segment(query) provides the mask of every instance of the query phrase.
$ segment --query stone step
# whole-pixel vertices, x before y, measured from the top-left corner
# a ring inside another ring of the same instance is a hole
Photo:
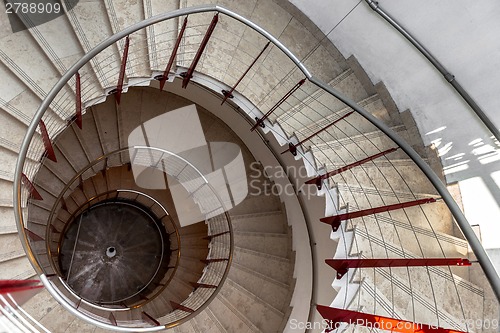
[[[61,192],[64,188],[66,184],[64,180],[58,177],[59,175],[47,167],[41,165],[37,173],[36,178],[34,182],[35,188],[42,190],[48,194],[53,197],[57,197]]]
[[[313,153],[321,152],[326,157],[338,163],[344,161],[357,160],[355,156],[368,156],[373,155],[383,150],[391,148],[395,146],[394,143],[382,132],[377,130],[348,137],[342,137],[323,143],[313,144],[312,149]],[[398,134],[404,137],[406,129],[403,125],[398,125],[390,128]],[[391,153],[390,157],[394,158],[399,157],[400,151]],[[329,160],[321,161],[321,157],[318,157],[321,164],[330,164]],[[311,143],[304,145],[307,146],[311,146]]]
[[[442,204],[440,200],[440,196],[434,193],[425,193],[414,191],[408,189],[404,190],[400,190],[393,186],[397,181],[395,180],[388,185],[376,187],[353,185],[340,182],[336,183],[336,189],[339,195],[340,206],[350,205],[350,211],[372,208],[401,202],[409,202],[415,200],[427,198],[433,198],[439,201],[433,203],[420,206],[428,212],[434,212],[438,214],[442,214],[442,221],[447,223],[447,227],[451,222],[451,215]],[[398,211],[391,211],[390,214],[398,214],[406,212],[397,210]],[[417,218],[426,220],[424,216],[416,216]],[[453,228],[448,229],[443,226],[440,228],[447,231]],[[436,208],[434,211],[429,208]],[[427,218],[432,220],[432,216]],[[419,224],[425,224],[424,221]],[[404,219],[412,218],[411,216]]]
[[[335,112],[331,113],[322,119],[317,120],[313,122],[304,120],[295,124],[296,127],[291,127],[287,128],[288,133],[295,133],[300,142],[311,136],[314,135],[310,140],[311,143],[319,144],[337,139],[358,135],[371,132],[378,129],[362,116],[355,112],[349,115],[353,110],[349,107],[345,107]],[[372,95],[358,102],[359,105],[382,120],[388,123],[390,122],[389,114],[378,95]],[[335,122],[334,126],[328,127],[328,126]],[[341,120],[338,119],[347,116]],[[316,134],[319,130],[320,133]]]
[[[181,247],[182,245],[181,252],[181,257],[184,255],[188,257],[193,258],[206,259],[208,255],[209,250],[208,247],[201,246],[195,246],[197,247],[191,246],[184,246],[184,244],[182,244],[182,237],[181,239]]]
[[[223,296],[231,305],[244,315],[252,324],[258,327],[262,331],[278,332],[284,314],[247,290],[230,280],[226,280],[226,281],[217,297]]]
[[[290,285],[278,281],[253,270],[246,268],[243,263],[237,263],[233,262],[227,278],[233,283],[237,284],[263,301],[279,311],[284,313],[289,305],[288,302],[288,295],[290,292]]]
[[[431,297],[430,293],[447,290],[450,298],[456,297],[457,289],[462,299],[470,299],[471,304],[476,301],[479,303],[483,302],[484,294],[483,290],[460,276],[467,276],[467,272],[469,268],[465,267],[431,267],[427,268],[423,267],[401,268],[392,268],[391,272],[404,280],[401,286],[405,286],[405,288],[414,288],[413,293],[417,291],[422,294]],[[369,234],[361,228],[356,228],[354,231],[353,247],[350,254],[360,254],[364,257],[375,258],[400,258],[443,257],[443,255],[430,254],[424,253],[426,256],[418,256],[410,251],[407,247],[403,248],[399,245],[394,244],[391,240],[376,235],[372,233]],[[454,306],[456,311],[461,312],[460,301],[448,303]],[[435,302],[449,302],[449,298],[441,298],[437,297]],[[373,271],[373,269],[366,269],[366,272]],[[382,270],[390,271],[387,268]],[[432,288],[428,287],[432,284]]]
[[[215,333],[228,333],[222,325],[218,320],[215,315],[208,306],[205,310],[200,313],[193,319],[197,326],[200,332]]]
[[[261,332],[256,326],[241,313],[238,309],[233,307],[230,302],[226,299],[219,293],[218,295],[208,306],[217,319],[217,320],[227,332]]]
[[[201,262],[199,258],[193,258],[186,256],[181,255],[181,261],[180,259],[179,267],[181,267],[185,270],[192,272],[198,272],[203,270],[206,265],[205,264]]]
[[[184,247],[199,246],[199,247],[203,246],[206,248],[208,248],[209,241],[203,238],[207,237],[207,236],[206,232],[201,232],[198,234],[188,234],[182,235],[181,242],[183,249]]]
[[[108,17],[107,16],[104,2],[100,1],[87,1],[80,2],[70,10],[65,3],[62,6],[82,48],[85,53],[89,51],[107,37],[113,34]],[[90,63],[93,70],[102,87],[109,89],[117,85],[121,60],[121,56],[117,46],[113,45],[100,52]]]
[[[9,81],[8,75],[12,75],[4,67],[0,66],[0,75],[5,75],[6,77],[5,81],[9,83],[9,86],[0,86],[0,90],[2,94],[0,97],[0,110],[7,115],[9,115],[25,126],[26,129],[32,119],[32,115],[36,110],[36,106],[40,103],[37,103],[38,97],[29,90],[22,90],[26,88],[21,82],[15,83],[16,78],[12,77],[14,81]],[[29,107],[29,101],[34,104],[32,108]]]
[[[72,320],[70,324],[66,330],[68,332],[86,332],[90,333],[90,332],[94,333],[95,331],[96,326],[92,324],[86,322],[77,318],[76,318]]]
[[[112,30],[115,34],[132,25],[145,19],[143,5],[142,1],[131,2],[126,0],[106,0],[104,2],[106,11]],[[130,37],[129,55],[127,61],[127,68],[126,72],[130,85],[134,80],[130,78],[150,78],[151,74],[150,65],[148,59],[148,48],[145,28],[134,33]],[[120,49],[124,48],[124,41],[119,41]]]
[[[16,250],[11,250],[14,248],[10,248],[11,251],[7,252],[4,252],[0,253],[0,263],[3,263],[8,261],[11,260],[23,257],[25,256],[24,248],[23,250],[21,246],[21,248]]]
[[[52,332],[64,332],[69,329],[74,319],[74,315],[61,306],[62,305],[57,304],[40,319],[39,320],[42,325]]]
[[[460,307],[460,305],[453,301],[445,304],[439,304],[437,309],[435,306],[435,299],[426,294],[411,291],[408,286],[404,284],[409,282],[398,280],[397,276],[392,275],[390,287],[385,286],[379,281],[390,277],[389,271],[383,278],[378,272],[373,275],[364,277],[354,301],[348,308],[355,310],[361,308],[363,312],[372,313],[379,315],[446,328],[462,331],[466,331],[465,325],[461,326],[459,318],[463,318],[461,309],[455,316],[439,305],[443,305],[447,307]],[[373,280],[378,281],[375,286]],[[455,303],[453,306],[449,303]]]
[[[195,324],[194,320],[190,320],[184,323],[179,326],[177,326],[172,330],[176,333],[194,333],[203,332],[198,329],[196,324]]]
[[[54,175],[67,185],[77,172],[76,170],[76,166],[73,165],[71,161],[72,156],[71,151],[62,151],[56,146],[54,146],[54,151],[56,156],[57,162],[52,161],[46,158],[44,162],[44,167],[46,168]],[[50,182],[50,177],[47,179],[40,179],[40,182],[44,188],[50,188],[47,186],[43,186],[44,182]]]
[[[15,233],[17,232],[17,228],[15,222],[14,211],[12,207],[12,202],[10,202],[10,207],[0,205],[0,234],[9,234],[12,230],[14,234]]]
[[[234,231],[234,241],[236,246],[252,250],[258,252],[266,253],[285,258],[290,258],[291,254],[290,241],[290,236],[287,234],[265,233],[261,232],[248,232]]]
[[[233,258],[234,262],[238,263],[247,268],[285,284],[290,284],[291,276],[291,267],[293,264],[290,259],[283,258],[246,249],[235,247],[234,249]]]
[[[36,274],[35,273],[27,257],[21,256],[1,263],[2,268],[0,271],[0,279],[7,280],[11,279],[13,280],[26,279]]]
[[[290,109],[285,111],[283,115],[278,119],[285,132],[292,133],[312,124],[322,120],[345,108],[347,106],[338,99],[324,91],[318,91],[309,98],[305,98],[296,105]],[[352,69],[348,69],[336,78],[328,83],[333,88],[349,96],[353,101],[361,101],[369,96],[368,95]]]
[[[4,262],[16,258],[20,257],[20,254],[25,254],[21,244],[20,239],[18,235],[14,233],[15,234],[0,234],[0,262]]]
[[[78,172],[82,170],[91,162],[88,157],[80,142],[76,133],[79,129],[75,126],[71,126],[66,130],[58,136],[58,139],[54,149],[58,149],[62,155],[64,155],[74,170]]]
[[[1,93],[0,98],[0,109],[27,126],[31,121],[35,112],[40,104],[42,99],[19,79],[7,68],[0,64],[0,76],[5,79],[0,84],[0,89]],[[44,118],[45,120],[50,119],[52,126],[48,127],[49,135],[55,133],[66,125],[65,120],[58,115],[49,107]]]
[[[17,154],[19,151],[26,132],[27,128],[26,124],[20,121],[14,116],[6,112],[0,112],[0,132],[2,133],[2,137],[0,139],[0,146]],[[29,149],[27,154],[27,158],[33,161],[37,161],[40,157],[39,153],[37,154],[33,149]],[[31,143],[33,146],[41,144],[41,138],[36,132]]]
[[[368,216],[363,219],[363,225],[375,235],[380,238],[382,233],[384,238],[391,240],[391,242],[399,244],[404,244],[405,249],[417,253],[424,248],[421,244],[426,244],[424,252],[426,256],[433,257],[443,256],[443,252],[448,257],[466,257],[469,251],[467,241],[461,238],[455,237],[451,235],[435,231],[429,228],[421,227],[410,224],[406,221],[399,220],[386,215],[378,214],[376,217]],[[351,220],[348,226],[349,230],[361,225],[360,221]],[[352,251],[354,255],[357,251],[354,247]]]
[[[27,30],[22,30],[14,34],[4,34],[0,41],[0,62],[6,67],[35,94],[42,100],[59,79],[60,74],[53,65],[51,61],[37,44],[31,35]],[[63,109],[56,103],[52,104],[60,117],[65,118]],[[69,87],[64,87],[61,92],[69,95],[66,96],[75,96]]]
[[[167,288],[169,290],[175,295],[177,296],[179,300],[184,301],[194,289],[187,281],[183,281],[180,277],[176,275],[172,280]]]
[[[419,195],[423,195],[436,196],[437,192],[430,182],[425,177],[422,172],[412,160],[408,159],[395,159],[388,160],[381,158],[356,167],[329,178],[331,183],[349,184],[344,186],[356,188],[376,188],[381,192],[395,191],[402,192],[413,192]],[[326,164],[326,170],[331,172],[356,161],[344,161],[345,165],[339,162],[335,165],[331,164]],[[360,190],[355,191],[360,192]]]
[[[1,225],[0,223],[0,235],[7,234],[12,234],[17,233],[17,227],[12,219],[12,224],[6,225]],[[2,214],[0,211],[0,215]],[[1,222],[1,218],[0,220]]]
[[[26,13],[19,13],[18,15],[28,29],[28,31],[34,39],[34,44],[37,44],[56,69],[61,76],[77,61],[84,55],[84,53],[70,24],[66,16],[62,15],[40,25],[33,24],[33,21],[37,21],[37,17],[30,17],[34,14]],[[86,83],[82,87],[82,97],[84,101],[92,99],[103,94],[102,89],[90,66],[88,64],[79,70],[80,75],[86,79],[81,81]],[[74,91],[76,90],[75,85],[76,80],[72,78],[69,83],[69,87]],[[54,31],[58,32],[56,35]]]
[[[148,52],[150,66],[153,71],[159,71],[163,72],[167,64],[178,34],[177,28],[178,20],[168,20],[151,26],[146,29]],[[177,9],[180,2],[176,1],[171,2],[167,2],[160,0],[142,0],[145,19],[165,12],[169,12]]]
[[[190,269],[190,267],[187,267],[183,265],[179,265],[176,272],[183,281],[190,282],[197,282],[200,278],[202,270],[198,270],[198,271]]]
[[[97,129],[99,139],[104,155],[120,149],[120,141],[116,139],[119,138],[118,119],[117,112],[113,98],[109,98],[106,102],[95,107],[92,110]],[[117,166],[121,165],[120,158],[116,155],[108,159],[108,166]]]
[[[82,120],[82,129],[75,128],[75,133],[79,140],[80,144],[83,148],[88,159],[88,160],[93,161],[100,157],[104,154],[102,145],[99,139],[100,138],[96,123],[96,120],[94,116],[95,108],[91,107],[86,110],[86,112]],[[94,173],[102,169],[102,164],[98,164],[94,169]]]
[[[0,179],[0,202],[6,202],[12,203],[13,195],[13,183],[10,181]]]
[[[286,234],[288,230],[285,224],[284,214],[280,211],[272,211],[260,213],[248,214],[242,214],[234,215],[233,211],[231,211],[231,222],[233,226],[233,230],[236,232],[271,233],[276,234]]]

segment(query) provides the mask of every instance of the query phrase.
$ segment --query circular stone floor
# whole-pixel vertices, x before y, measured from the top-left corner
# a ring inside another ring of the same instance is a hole
[[[107,202],[93,206],[74,219],[62,238],[60,267],[66,282],[74,292],[87,301],[99,304],[124,304],[147,294],[148,286],[160,280],[165,272],[162,268],[168,266],[170,251],[169,241],[161,225],[143,208],[130,203],[122,202]]]

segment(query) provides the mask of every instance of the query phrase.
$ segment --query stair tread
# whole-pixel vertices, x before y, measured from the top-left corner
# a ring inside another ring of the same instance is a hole
[[[70,10],[63,4],[65,11],[73,29],[84,52],[89,52],[95,46],[102,41],[103,36],[112,36],[112,31],[105,10],[104,2],[99,1],[80,2]],[[116,85],[118,81],[118,73],[116,69],[121,62],[119,55],[114,47],[108,47],[96,56],[95,59],[91,64],[97,78],[100,82],[102,87],[108,88]],[[106,74],[109,70],[111,73]]]
[[[117,33],[129,26],[144,20],[143,2],[141,1],[132,2],[125,0],[109,0],[104,1],[107,14],[113,33]],[[148,59],[147,52],[147,42],[145,30],[140,30],[131,36],[129,51],[129,57],[127,67],[127,77],[150,77],[150,67],[148,61],[144,61],[144,59]],[[122,42],[119,47],[123,47]]]

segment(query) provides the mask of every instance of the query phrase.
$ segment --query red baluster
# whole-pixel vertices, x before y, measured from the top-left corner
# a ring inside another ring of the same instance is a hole
[[[51,161],[57,162],[57,160],[47,129],[45,124],[42,119],[41,121],[40,119],[39,125],[42,137],[42,139],[44,146],[46,150],[47,156]]]
[[[141,315],[143,320],[152,324],[155,326],[161,326],[161,324],[153,317],[147,313],[143,311]]]
[[[342,120],[354,113],[354,111],[351,111],[333,122],[325,127],[317,131],[301,141],[295,145],[291,143],[289,143],[289,148],[281,153],[282,154],[283,154],[289,151],[295,156],[297,155],[297,151],[296,147],[311,139],[313,137],[319,134],[332,126]]]
[[[466,333],[466,332],[436,327],[430,325],[412,322],[399,319],[364,313],[348,310],[318,305],[316,307],[318,311],[326,321],[328,328],[324,331],[329,332],[339,327],[339,324],[343,323],[364,326],[371,328],[375,327],[376,328],[385,331],[404,333]]]
[[[392,148],[368,157],[359,161],[353,163],[338,169],[329,172],[325,174],[309,180],[304,183],[307,184],[316,184],[319,190],[322,186],[322,180],[327,179],[332,176],[343,172],[372,160],[390,153],[396,151],[399,147],[397,148]]]
[[[233,86],[229,91],[223,90],[222,91],[224,97],[221,103],[222,106],[228,98],[233,98],[232,94],[238,85],[250,70],[255,64],[270,44],[270,42],[268,42],[257,56],[239,79]]]
[[[182,74],[183,77],[182,88],[186,88],[190,81],[193,75],[195,69],[212,34],[215,28],[218,21],[218,13],[214,15],[211,23],[208,28],[206,33],[194,58],[192,63],[187,72]]]
[[[21,181],[23,185],[27,187],[31,197],[36,200],[43,200],[42,196],[40,194],[25,174],[23,173],[21,177]]]
[[[173,309],[176,310],[178,309],[187,312],[192,313],[196,312],[194,310],[188,307],[182,305],[178,303],[171,301],[170,302],[170,303]]]
[[[399,209],[435,202],[437,200],[433,198],[426,198],[408,202],[400,203],[389,205],[357,211],[345,213],[328,217],[321,218],[320,221],[331,225],[334,231],[336,231],[340,225],[341,221],[365,216]]]
[[[36,242],[37,241],[43,241],[46,240],[32,231],[26,228],[24,228],[25,232],[31,240]]]
[[[158,80],[160,81],[160,90],[163,90],[165,84],[168,79],[168,76],[175,60],[182,38],[186,29],[187,23],[187,17],[186,17],[181,28],[180,32],[178,36],[172,52],[168,63],[164,71],[163,75],[161,75],[154,78]]]
[[[115,96],[117,104],[120,104],[121,98],[121,94],[123,89],[123,85],[125,74],[128,55],[129,49],[130,38],[127,36],[125,41],[125,45],[122,58],[122,59],[117,87],[117,88],[111,92],[115,94]]]
[[[340,280],[349,268],[362,268],[385,267],[406,267],[429,266],[470,266],[471,263],[468,259],[456,258],[381,258],[379,259],[326,259],[325,262],[337,271],[337,278]]]
[[[283,96],[263,117],[259,119],[260,118],[255,118],[256,122],[256,123],[251,129],[251,131],[254,131],[258,126],[263,127],[265,127],[264,121],[285,101],[298,89],[305,83],[306,79],[303,79],[300,81]]]

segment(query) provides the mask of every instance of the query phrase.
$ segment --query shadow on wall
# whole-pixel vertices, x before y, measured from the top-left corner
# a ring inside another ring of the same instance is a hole
[[[145,122],[133,130],[128,137],[128,144],[130,148],[131,164],[136,184],[143,188],[152,189],[169,189],[173,199],[175,208],[181,227],[204,221],[228,211],[243,201],[248,193],[248,185],[243,157],[240,146],[230,142],[207,142],[201,124],[195,105],[190,105],[158,116]]]
[[[55,19],[60,16],[65,15],[65,11],[60,0],[47,0],[43,1],[23,0],[4,0],[5,12],[8,18],[13,33],[25,30],[31,27],[40,25]],[[77,5],[80,0],[65,0],[65,7],[67,11],[71,10]]]
[[[463,203],[465,214],[471,225],[479,225],[483,245],[489,254],[497,269],[500,273],[500,242],[498,238],[500,231],[500,224],[498,220],[500,213],[500,144],[493,136],[489,136],[464,138],[462,146],[457,147],[451,142],[444,142],[446,127],[445,125],[425,134],[435,138],[432,143],[442,161],[447,184],[458,182]]]

